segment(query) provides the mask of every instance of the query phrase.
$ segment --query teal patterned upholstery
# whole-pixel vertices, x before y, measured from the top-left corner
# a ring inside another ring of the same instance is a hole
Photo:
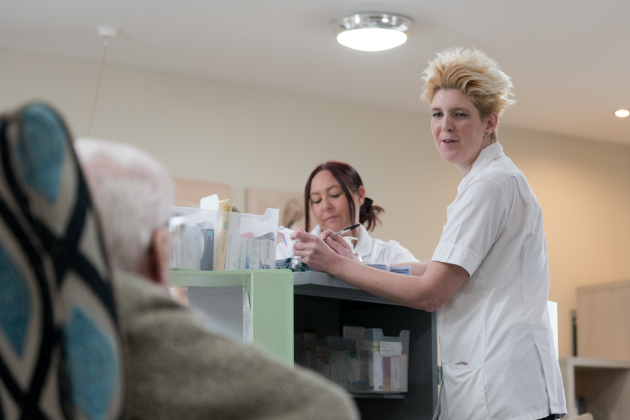
[[[100,229],[85,182],[74,153],[69,132],[61,117],[48,105],[33,102],[12,113],[0,116],[0,419],[70,419],[111,420],[121,418],[123,405],[123,365],[109,267],[100,236]]]
[[[22,272],[11,259],[3,248],[0,248],[0,279],[2,279],[2,288],[0,291],[0,327],[3,333],[16,355],[21,358],[23,354],[24,342],[31,310],[31,299],[25,278]]]

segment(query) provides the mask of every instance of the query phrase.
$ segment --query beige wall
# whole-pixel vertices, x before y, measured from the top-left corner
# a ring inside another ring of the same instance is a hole
[[[359,171],[367,187],[368,195],[385,208],[384,226],[377,229],[374,235],[385,240],[395,238],[422,260],[430,259],[446,218],[445,208],[455,196],[460,176],[457,169],[442,161],[432,143],[427,116],[220,83],[207,80],[139,69],[106,65],[92,134],[96,137],[132,143],[148,151],[164,163],[175,177],[227,183],[232,185],[234,204],[244,208],[244,187],[258,187],[301,191],[306,178],[315,165],[329,159],[348,161]],[[549,251],[551,278],[550,299],[559,302],[560,356],[569,356],[571,351],[569,310],[576,307],[576,286],[630,278],[630,146],[594,142],[502,126],[500,137],[506,152],[527,176],[543,207]],[[57,106],[66,117],[76,136],[86,135],[98,70],[99,63],[0,49],[0,108],[5,109],[29,99],[41,98]]]
[[[608,143],[593,142],[543,133],[510,129],[506,127],[501,134],[506,151],[527,177],[539,200],[543,211],[548,248],[550,272],[550,299],[558,302],[560,357],[571,355],[570,309],[577,307],[576,287],[630,278],[630,146]]]

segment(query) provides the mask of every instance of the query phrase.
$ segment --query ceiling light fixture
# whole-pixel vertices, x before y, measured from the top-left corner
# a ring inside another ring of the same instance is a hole
[[[629,116],[630,115],[630,111],[624,109],[620,109],[620,110],[615,111],[615,116],[619,117],[620,118],[624,118]]]
[[[337,19],[333,22],[335,35],[338,42],[343,45],[357,50],[366,51],[380,51],[390,49],[399,46],[406,42],[411,25],[411,20],[404,16],[388,13],[373,12],[371,13],[356,13]]]

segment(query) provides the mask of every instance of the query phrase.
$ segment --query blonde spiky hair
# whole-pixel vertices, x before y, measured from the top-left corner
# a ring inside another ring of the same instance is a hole
[[[500,116],[507,107],[514,103],[512,89],[513,85],[510,78],[499,67],[497,62],[489,57],[483,52],[476,49],[465,49],[461,47],[454,47],[440,53],[431,61],[423,73],[422,78],[425,82],[424,89],[421,98],[427,102],[431,103],[436,92],[441,89],[456,89],[469,97],[483,117],[495,113]],[[491,135],[493,143],[497,141],[496,129]]]

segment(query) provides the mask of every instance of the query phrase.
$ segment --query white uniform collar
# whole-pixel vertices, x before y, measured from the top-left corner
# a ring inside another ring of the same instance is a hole
[[[354,251],[363,258],[363,257],[368,255],[372,253],[373,241],[368,232],[362,224],[359,228],[360,229],[360,233],[358,237],[358,240],[354,248]]]
[[[472,167],[470,172],[466,175],[458,187],[458,192],[461,192],[461,189],[466,186],[468,182],[472,177],[470,176],[475,173],[483,171],[492,161],[500,157],[505,156],[503,149],[499,142],[496,142],[483,149],[477,158]]]
[[[359,228],[360,230],[358,240],[354,248],[354,251],[363,258],[363,256],[369,255],[372,251],[373,241],[368,232],[362,224]],[[315,235],[320,236],[321,232],[321,228],[318,224],[310,233]]]

